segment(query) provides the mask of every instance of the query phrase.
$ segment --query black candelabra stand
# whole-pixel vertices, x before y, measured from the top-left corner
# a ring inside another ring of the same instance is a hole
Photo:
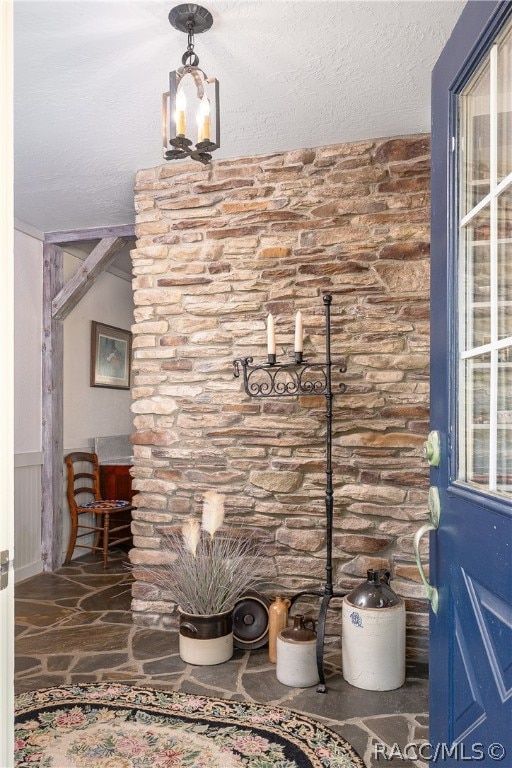
[[[303,359],[301,352],[294,352],[294,361],[290,363],[278,363],[275,354],[268,354],[268,362],[254,365],[252,357],[238,358],[233,361],[235,377],[239,377],[242,370],[245,393],[250,397],[257,398],[283,397],[297,395],[305,396],[316,395],[324,395],[326,402],[326,476],[325,499],[326,521],[326,579],[323,588],[315,590],[302,590],[291,597],[292,606],[300,597],[310,596],[321,597],[321,602],[317,626],[317,635],[316,656],[319,679],[318,692],[325,693],[324,653],[325,626],[327,611],[331,599],[344,596],[347,592],[335,592],[333,587],[332,570],[332,547],[333,507],[334,497],[332,479],[332,407],[333,395],[331,377],[332,364],[331,357],[331,327],[330,311],[332,296],[327,294],[322,297],[325,308],[326,348],[325,360],[320,362],[308,362]],[[345,362],[335,365],[342,374],[346,371]],[[343,392],[347,389],[345,384],[339,383],[339,392]]]

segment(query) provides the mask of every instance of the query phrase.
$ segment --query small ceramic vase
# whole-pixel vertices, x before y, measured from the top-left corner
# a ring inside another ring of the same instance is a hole
[[[280,631],[286,628],[288,624],[288,612],[291,602],[288,598],[282,598],[278,595],[269,607],[268,611],[269,635],[269,661],[276,664],[277,658],[277,637]]]

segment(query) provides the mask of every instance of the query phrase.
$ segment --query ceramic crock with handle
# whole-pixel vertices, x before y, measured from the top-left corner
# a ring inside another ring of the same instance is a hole
[[[278,633],[277,642],[277,657],[276,676],[279,681],[287,686],[304,688],[316,685],[319,681],[316,656],[317,635],[314,629],[314,621],[298,614],[294,619],[293,627],[282,630]]]
[[[367,573],[367,581],[361,584],[343,599],[342,614],[342,660],[343,678],[353,686],[367,690],[384,691],[399,688],[405,681],[405,604],[388,585],[389,571],[369,569]]]
[[[230,659],[233,653],[232,608],[219,614],[207,615],[188,614],[179,608],[180,619],[179,626],[179,649],[181,660],[194,665],[214,665],[222,663]]]

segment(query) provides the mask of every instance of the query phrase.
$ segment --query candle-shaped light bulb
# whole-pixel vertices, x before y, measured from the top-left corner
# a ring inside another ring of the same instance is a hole
[[[300,311],[296,312],[295,329],[295,339],[294,348],[295,352],[303,352],[303,335],[302,316]]]
[[[205,94],[202,98],[198,112],[197,123],[198,121],[198,141],[209,141],[211,132],[210,127],[210,121],[211,109],[209,101]]]
[[[272,314],[268,314],[267,325],[267,350],[269,355],[275,355],[276,353],[275,326],[274,323],[274,319]]]
[[[185,94],[183,88],[178,90],[176,101],[176,127],[177,135],[185,136],[186,132],[186,99]]]
[[[204,130],[203,119],[201,111],[201,108],[199,108],[196,119],[197,125],[197,144],[201,143],[204,139]]]

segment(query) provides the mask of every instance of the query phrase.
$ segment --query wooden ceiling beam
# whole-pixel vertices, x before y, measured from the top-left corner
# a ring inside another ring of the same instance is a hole
[[[44,238],[45,243],[63,244],[68,243],[114,237],[135,238],[135,224],[129,224],[127,225],[120,225],[108,227],[86,229],[84,230],[58,231],[45,233]]]
[[[90,289],[99,275],[108,268],[126,241],[127,237],[104,237],[94,248],[77,271],[55,296],[52,302],[52,319],[57,320],[64,320],[73,309]]]

